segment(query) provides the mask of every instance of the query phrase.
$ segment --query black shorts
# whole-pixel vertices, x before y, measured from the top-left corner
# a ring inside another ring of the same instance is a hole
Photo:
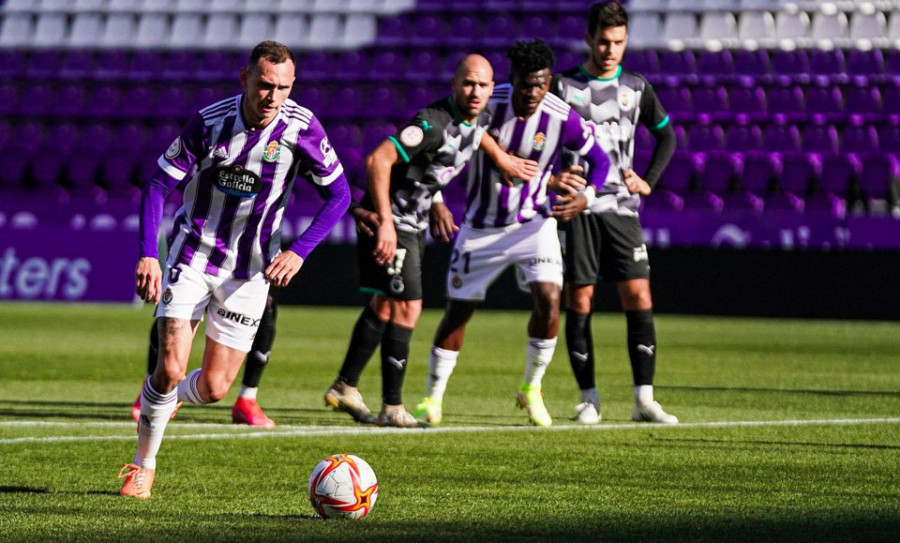
[[[564,277],[566,282],[578,285],[589,285],[601,280],[608,282],[616,282],[633,279],[649,279],[650,271],[647,251],[638,217],[622,216],[612,213],[598,213],[596,214],[581,214],[566,223],[562,223],[561,238],[565,268]]]
[[[423,298],[422,277],[422,257],[425,247],[425,232],[413,233],[397,230],[397,251],[392,263],[380,266],[376,264],[372,254],[375,247],[375,238],[359,232],[357,245],[360,276],[360,290],[379,294],[396,300],[419,300]]]

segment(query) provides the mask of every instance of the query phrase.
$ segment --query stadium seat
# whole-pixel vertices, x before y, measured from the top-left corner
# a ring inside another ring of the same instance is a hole
[[[879,148],[878,133],[874,125],[866,125],[863,119],[859,116],[854,115],[850,117],[850,121],[843,131],[841,136],[840,149],[842,153],[868,153]]]
[[[44,114],[50,108],[53,103],[54,89],[48,85],[34,84],[27,87],[19,96],[20,100],[18,108],[18,113],[24,114],[30,116],[39,116]]]
[[[128,79],[134,81],[146,81],[150,80],[159,81],[163,79],[165,62],[165,58],[162,53],[154,50],[136,50],[133,55],[130,62],[127,74]]]
[[[665,189],[659,189],[651,192],[649,196],[643,199],[641,206],[641,211],[680,211],[684,209],[685,205],[684,198],[673,192]]]
[[[46,111],[60,117],[69,118],[83,114],[84,109],[87,99],[87,91],[85,85],[77,83],[63,85],[57,88],[52,104]]]
[[[871,3],[872,8],[868,9],[860,9],[854,12],[850,22],[849,35],[850,42],[857,48],[882,47],[888,46],[891,43],[886,39],[888,27],[885,12],[879,10],[875,10]],[[895,3],[893,12],[895,17],[898,12],[897,10],[899,6]]]
[[[739,86],[732,88],[729,101],[731,106],[731,109],[734,113],[747,115],[753,120],[761,120],[767,116],[767,103],[765,91],[762,87],[756,85],[751,81],[743,83]]]
[[[338,81],[356,81],[363,78],[366,71],[371,64],[371,59],[361,50],[348,50],[339,54],[331,68],[331,79]]]
[[[770,73],[770,59],[768,53],[764,50],[759,49],[755,50],[742,50],[733,51],[733,55],[735,67],[735,72],[740,75],[761,76],[766,75]]]
[[[837,45],[838,47],[849,45],[848,39],[849,23],[846,15],[843,11],[831,10],[823,10],[813,13],[811,28],[810,37],[816,45],[822,46]]]
[[[293,97],[296,102],[302,106],[312,111],[320,118],[325,116],[330,111],[330,107],[331,98],[330,91],[321,85],[312,86],[310,85],[304,85],[299,87],[295,87]]]
[[[777,42],[802,45],[808,39],[810,28],[810,20],[809,16],[806,12],[797,10],[779,10],[775,16],[775,38]]]
[[[22,51],[16,50],[8,50],[0,49],[0,80],[8,81],[12,81],[23,76],[26,68],[26,58]]]
[[[272,38],[294,49],[299,49],[306,46],[309,33],[309,19],[305,13],[286,12],[275,17],[275,21]]]
[[[18,104],[19,90],[18,86],[12,83],[4,83],[0,83],[0,115],[6,117],[17,111],[18,111]]]
[[[105,79],[121,81],[127,78],[127,74],[130,68],[129,54],[124,51],[114,50],[104,50],[96,54],[95,59],[95,65],[93,73],[94,77],[98,79]]]
[[[239,23],[238,16],[233,13],[212,13],[208,18],[206,24],[203,28],[203,33],[198,42],[194,46],[200,45],[202,47],[213,49],[225,49],[234,46],[235,37],[239,37]]]
[[[346,16],[343,27],[342,45],[351,48],[355,48],[374,43],[376,39],[378,31],[377,20],[374,14],[368,13],[350,13]]]
[[[706,118],[701,118],[699,123],[691,126],[688,132],[688,148],[692,151],[701,151],[720,150],[724,149],[724,132],[721,126],[717,124],[713,124]]]
[[[104,21],[99,13],[86,12],[84,13],[76,13],[73,17],[70,31],[66,45],[69,47],[91,47],[97,45],[98,37],[102,36],[102,32],[104,27]]]
[[[553,28],[547,29],[550,34],[548,42],[552,45],[558,47],[569,47],[575,44],[584,45],[583,37],[586,32],[586,24],[584,20],[584,16],[580,13],[576,15],[563,13],[556,18],[555,25],[555,31]]]
[[[769,114],[782,115],[786,117],[793,117],[803,112],[805,108],[803,91],[801,87],[789,85],[787,86],[774,86],[767,92],[768,105]]]
[[[384,45],[401,45],[406,43],[409,32],[407,28],[407,20],[405,16],[397,16],[383,17],[378,20],[378,36],[377,43]]]
[[[34,19],[31,13],[5,13],[2,17],[2,22],[0,22],[0,46],[5,47],[22,47],[31,45],[34,31]]]
[[[702,177],[702,183],[703,187],[721,196],[727,193],[738,186],[737,180],[741,176],[742,168],[741,156],[740,153],[735,153],[716,151],[706,152],[704,169]]]
[[[506,13],[497,13],[489,15],[484,24],[484,36],[483,40],[485,44],[507,47],[516,38],[518,29],[514,18],[510,15]],[[495,66],[495,74],[497,73]]]
[[[662,25],[662,31],[661,33],[663,42],[675,47],[682,46],[692,42],[697,35],[697,15],[692,12],[667,12]]]
[[[800,136],[798,128],[792,124],[787,124],[786,118],[780,115],[776,115],[773,123],[767,126],[764,130],[764,150],[774,152],[791,152],[800,150]]]
[[[770,48],[775,45],[775,20],[771,12],[765,11],[741,11],[738,23],[737,32],[737,36],[742,46],[748,49],[754,49],[757,47]]]
[[[763,195],[769,192],[773,186],[777,184],[777,178],[781,175],[783,163],[781,161],[780,154],[764,152],[753,152],[744,154],[742,161],[742,172],[739,180],[741,188],[758,195]]]
[[[779,187],[785,191],[796,194],[806,194],[812,187],[816,186],[822,171],[822,159],[818,154],[801,152],[797,153],[782,153],[782,174],[779,180]]]
[[[199,13],[189,12],[176,13],[172,16],[171,31],[168,36],[168,39],[164,42],[164,46],[175,49],[189,49],[202,45],[202,37],[206,35],[203,16]]]
[[[727,90],[721,86],[700,86],[694,89],[692,98],[696,109],[702,109],[702,112],[710,114],[716,119],[720,119],[723,117],[730,117],[730,111]]]
[[[896,116],[892,116],[889,123],[885,124],[880,130],[879,135],[879,150],[881,153],[888,154],[900,155],[900,121]]]
[[[697,177],[703,172],[703,155],[684,151],[676,151],[662,175],[659,184],[661,187],[681,195],[688,193],[697,183]]]
[[[664,44],[662,37],[662,24],[660,16],[656,11],[651,12],[635,12],[630,14],[629,25],[629,47],[637,49],[645,48],[650,49],[660,47]]]
[[[835,194],[844,198],[848,196],[851,183],[858,183],[862,169],[861,160],[854,154],[827,154],[822,157],[822,169],[818,181],[818,189],[823,192]]]
[[[803,131],[801,150],[810,153],[836,153],[838,150],[838,132],[834,125],[826,124],[825,118],[820,115],[813,115],[811,123],[807,124]]]
[[[160,89],[157,99],[155,108],[150,112],[153,116],[167,118],[174,118],[186,121],[194,111],[192,109],[192,105],[190,94],[184,87],[178,86],[171,86]]]
[[[86,115],[100,118],[113,116],[118,110],[121,98],[117,87],[110,85],[101,85],[92,88],[85,110]]]
[[[65,13],[57,12],[42,12],[37,15],[37,20],[31,44],[40,47],[61,47],[65,45],[68,33],[67,17]]]
[[[734,13],[727,11],[715,11],[702,14],[697,39],[695,46],[709,46],[713,44],[726,47],[736,47],[739,43],[737,39],[737,22]]]
[[[531,14],[522,18],[519,24],[518,34],[523,38],[529,39],[540,38],[547,42],[551,42],[554,35],[554,29],[550,20],[545,14]],[[575,36],[569,35],[565,37],[570,40]]]
[[[164,46],[169,41],[169,37],[171,33],[167,14],[163,13],[149,13],[145,12],[138,15],[137,29],[134,38],[134,45],[138,47],[153,48]]]
[[[336,89],[332,89],[333,95],[330,107],[332,113],[341,118],[351,118],[369,110],[368,98],[364,90],[357,86],[342,86]]]
[[[450,19],[446,43],[456,46],[467,46],[472,43],[473,39],[481,40],[483,32],[480,18],[471,15],[461,14]]]
[[[667,50],[661,52],[659,56],[660,60],[660,70],[663,75],[676,75],[680,76],[687,75],[693,75],[697,73],[697,69],[696,60],[693,51],[689,50],[673,51]]]
[[[388,48],[383,48],[375,50],[371,61],[364,71],[367,78],[373,81],[396,81],[404,76],[406,69],[406,59],[401,51]],[[447,72],[446,81],[452,76],[453,68],[449,68]],[[454,65],[457,59],[453,59]]]
[[[736,119],[736,123],[730,126],[727,132],[725,147],[726,151],[736,152],[759,151],[763,149],[763,143],[762,132],[759,126],[755,124],[750,124],[749,119],[746,115],[738,115]]]
[[[871,117],[875,117],[882,112],[882,97],[878,86],[871,85],[868,80],[856,81],[847,87],[845,95],[846,112],[851,115],[855,114],[864,115]]]
[[[810,72],[815,75],[837,76],[846,72],[846,66],[843,52],[839,49],[824,50],[820,49],[815,49],[810,52],[809,59]]]
[[[782,75],[797,79],[801,79],[810,72],[808,55],[806,50],[778,50],[773,53],[772,62],[772,70],[775,75]]]
[[[759,213],[764,210],[764,202],[763,198],[755,194],[745,191],[728,192],[722,195],[723,206],[725,210],[734,211],[745,211]]]
[[[764,205],[766,212],[775,211],[799,213],[803,212],[805,208],[805,201],[800,196],[787,192],[780,192],[767,195],[764,199]]]
[[[142,117],[147,116],[153,113],[157,104],[156,99],[156,93],[153,87],[145,85],[134,85],[124,90],[119,109],[119,114],[125,117]]]
[[[841,219],[846,215],[847,203],[843,198],[833,193],[819,192],[807,196],[805,202],[804,212],[808,214],[815,213],[822,213],[837,219]]]
[[[26,70],[26,76],[33,79],[53,79],[57,74],[59,69],[60,59],[60,54],[55,50],[35,50],[30,56]]]
[[[363,142],[362,149],[367,153],[374,149],[387,137],[395,134],[397,130],[393,124],[384,122],[374,122],[366,125],[363,129]]]
[[[410,80],[415,82],[424,81],[426,82],[435,80],[439,72],[437,71],[441,64],[441,59],[438,53],[432,49],[421,49],[414,51],[408,60],[408,66],[405,74]]]
[[[135,16],[132,12],[123,12],[121,13],[111,13],[107,18],[99,42],[99,46],[111,48],[128,46],[133,43],[134,37],[137,30],[137,24]]]
[[[659,60],[655,50],[626,49],[626,53],[623,62],[623,67],[627,69],[648,77],[658,74],[660,69]],[[560,69],[566,69],[562,65]]]
[[[429,14],[421,14],[415,18],[409,38],[411,44],[416,46],[429,45],[439,45],[445,41],[445,34],[446,24],[443,19],[437,16]]]
[[[890,184],[900,179],[900,164],[896,156],[884,154],[872,153],[861,156],[862,172],[859,178],[860,189],[870,208],[879,200],[884,201],[890,199]]]
[[[273,22],[272,12],[264,11],[261,12],[252,12],[243,14],[240,18],[239,25],[239,30],[236,45],[242,49],[249,50],[258,43],[272,36]]]
[[[246,58],[243,53],[234,53],[218,49],[214,49],[203,53],[200,57],[197,64],[197,68],[193,75],[197,79],[201,81],[217,82],[234,81],[238,78],[240,68],[244,66],[246,62]]]
[[[679,119],[693,115],[694,110],[692,93],[688,87],[681,85],[673,86],[660,86],[655,89],[659,101],[668,112]]]
[[[57,73],[59,77],[67,79],[79,79],[84,78],[92,74],[94,67],[94,56],[92,50],[79,49],[75,50],[67,50],[60,61]]]
[[[844,102],[842,94],[839,87],[833,86],[825,79],[821,79],[817,78],[815,83],[808,88],[806,100],[806,112],[810,115],[820,114],[821,115],[837,115],[843,112],[843,106]]]
[[[875,49],[866,51],[855,49],[848,52],[847,72],[851,75],[871,76],[885,74],[885,61],[881,50]]]
[[[705,50],[699,52],[696,57],[696,65],[697,73],[703,76],[713,76],[717,78],[734,75],[735,70],[734,61],[730,51],[726,50],[714,52]]]

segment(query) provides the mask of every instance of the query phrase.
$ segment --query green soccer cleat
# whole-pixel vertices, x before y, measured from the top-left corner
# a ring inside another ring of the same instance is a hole
[[[530,423],[537,426],[544,427],[548,427],[552,425],[552,419],[543,402],[543,395],[539,385],[535,386],[523,383],[517,396],[517,403],[519,407],[527,410]]]
[[[426,397],[412,410],[412,414],[418,421],[433,425],[439,425],[442,419],[442,400],[440,399],[435,400],[430,397]]]

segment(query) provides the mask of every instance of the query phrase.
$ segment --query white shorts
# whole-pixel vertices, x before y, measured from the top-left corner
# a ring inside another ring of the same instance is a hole
[[[163,278],[161,303],[157,306],[156,316],[195,320],[202,320],[205,311],[207,315],[206,336],[218,343],[243,352],[249,352],[258,329],[260,319],[265,307],[269,285],[266,279],[242,280],[216,277],[182,264],[168,268]]]
[[[545,282],[562,286],[563,268],[559,239],[557,233],[557,221],[553,218],[536,218],[524,223],[516,223],[505,227],[477,229],[463,225],[457,236],[447,276],[447,296],[451,300],[483,301],[489,287],[509,265],[515,265],[518,284],[523,291],[529,292],[529,285],[534,282]]]

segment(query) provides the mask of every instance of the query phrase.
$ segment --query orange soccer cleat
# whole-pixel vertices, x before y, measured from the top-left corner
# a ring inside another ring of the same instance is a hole
[[[122,487],[120,491],[120,495],[128,497],[133,497],[141,499],[149,499],[151,496],[151,490],[155,476],[155,470],[145,468],[132,464],[124,464],[118,476],[119,479],[125,479]]]
[[[256,427],[270,429],[275,427],[275,423],[268,417],[264,413],[256,400],[249,398],[239,397],[235,403],[232,412],[232,420],[234,424],[244,424]]]

